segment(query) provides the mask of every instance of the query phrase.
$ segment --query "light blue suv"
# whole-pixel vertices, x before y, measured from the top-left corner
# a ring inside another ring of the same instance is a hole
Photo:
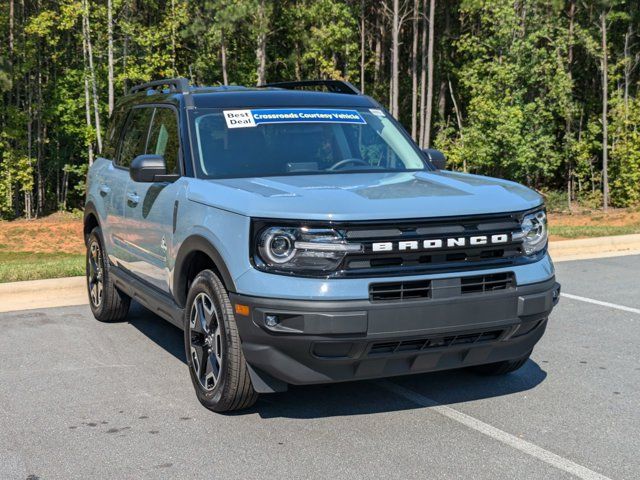
[[[207,409],[225,411],[250,407],[259,394],[286,390],[288,385],[345,381],[467,367],[484,374],[504,374],[523,366],[542,335],[560,290],[547,249],[547,222],[542,198],[529,188],[507,181],[444,170],[444,155],[434,150],[421,151],[383,107],[344,81],[289,82],[258,87],[191,87],[185,79],[168,79],[137,86],[116,105],[103,154],[89,170],[84,227],[87,249],[87,280],[91,311],[100,322],[124,320],[132,298],[184,330],[185,354],[197,396]]]

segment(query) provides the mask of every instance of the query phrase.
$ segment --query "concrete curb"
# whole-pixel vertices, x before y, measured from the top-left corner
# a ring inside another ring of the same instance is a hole
[[[633,234],[629,235],[612,236],[550,242],[549,247],[550,254],[555,262],[595,258],[604,258],[614,256],[631,255],[640,254],[640,234]]]
[[[0,283],[0,312],[4,312],[42,308],[51,308],[64,306],[83,305],[88,303],[88,296],[85,284],[85,277],[79,276],[54,279],[16,282]]]
[[[79,305],[88,304],[88,296],[86,291],[85,280],[83,276],[64,278],[6,283],[0,283],[0,312]],[[550,242],[549,249],[554,262],[559,262],[584,259],[609,257],[627,255],[640,255],[640,234],[626,235]]]

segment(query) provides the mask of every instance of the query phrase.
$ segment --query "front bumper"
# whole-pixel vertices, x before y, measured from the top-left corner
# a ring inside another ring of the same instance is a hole
[[[270,299],[236,294],[231,295],[231,303],[250,306],[250,315],[246,317],[235,315],[245,357],[251,368],[254,388],[263,392],[284,390],[287,384],[316,384],[408,374],[457,368],[519,358],[531,351],[544,332],[548,316],[559,297],[560,286],[553,277],[543,282],[484,293],[461,294],[420,300],[373,302],[366,300],[335,301]],[[269,327],[268,316],[277,316],[278,323]]]

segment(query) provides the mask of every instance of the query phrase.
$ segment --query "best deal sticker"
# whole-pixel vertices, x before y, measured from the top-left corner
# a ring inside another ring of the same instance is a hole
[[[259,109],[257,110],[229,110],[223,111],[226,123],[228,128],[243,128],[254,127],[261,124],[284,123],[333,123],[366,124],[366,122],[357,110],[313,109]]]
[[[255,127],[256,125],[251,110],[231,110],[227,111],[223,111],[226,123],[228,128],[236,128]]]

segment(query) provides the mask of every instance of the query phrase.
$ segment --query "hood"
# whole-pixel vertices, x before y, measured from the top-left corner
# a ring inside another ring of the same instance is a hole
[[[418,172],[383,173],[359,173],[208,180],[194,180],[189,182],[187,195],[190,200],[251,217],[338,221],[400,219],[442,217],[522,211],[539,206],[543,202],[541,196],[532,190],[516,183],[500,179],[446,171],[424,171]]]

